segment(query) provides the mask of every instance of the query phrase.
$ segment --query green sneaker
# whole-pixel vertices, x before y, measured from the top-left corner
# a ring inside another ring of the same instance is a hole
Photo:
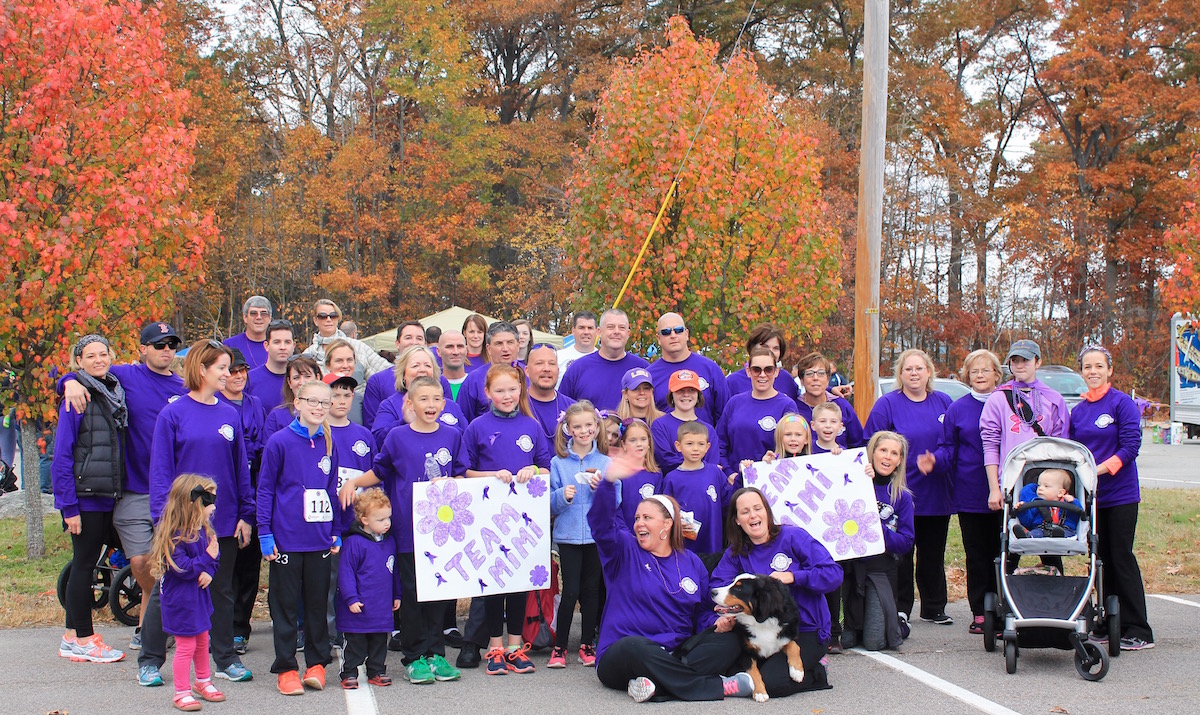
[[[435,677],[428,662],[424,658],[419,658],[406,666],[406,674],[411,684],[429,684],[435,682]]]
[[[441,655],[433,655],[426,659],[429,668],[437,681],[451,681],[458,680],[461,676],[461,671],[449,664],[447,660]]]

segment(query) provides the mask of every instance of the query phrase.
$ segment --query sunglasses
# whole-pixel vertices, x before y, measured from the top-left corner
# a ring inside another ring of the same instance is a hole
[[[556,352],[558,348],[555,345],[547,343],[536,343],[529,346],[529,352],[539,349],[546,348],[550,349]]]
[[[153,349],[161,351],[166,349],[177,350],[180,344],[179,340],[170,339],[168,340],[159,341],[149,344]]]
[[[268,332],[278,329],[292,329],[293,325],[289,320],[283,319],[278,319],[270,322],[268,326]]]
[[[318,313],[315,315],[315,319],[322,320],[336,319],[340,317],[340,315],[336,313]]]
[[[751,366],[748,368],[751,374],[758,375],[764,375],[769,376],[775,374],[777,367],[773,365],[766,366]]]
[[[680,325],[681,326],[677,326],[665,328],[659,330],[659,334],[663,336],[668,336],[672,334],[678,335],[683,333],[688,329],[684,326]]]

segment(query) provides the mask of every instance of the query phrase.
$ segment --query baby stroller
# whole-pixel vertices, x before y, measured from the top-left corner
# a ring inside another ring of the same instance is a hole
[[[996,561],[998,592],[984,595],[984,650],[994,652],[1001,624],[1007,673],[1015,673],[1020,648],[1054,648],[1075,651],[1075,667],[1083,679],[1096,682],[1107,675],[1110,655],[1119,654],[1119,639],[1111,635],[1107,652],[1088,638],[1089,627],[1106,624],[1110,634],[1120,634],[1117,596],[1102,596],[1101,564],[1096,555],[1095,506],[1096,466],[1090,450],[1075,441],[1041,436],[1013,449],[1002,466],[1000,477],[1004,497],[1001,554]],[[1079,521],[1074,537],[1016,537],[1019,515],[1027,510],[1052,507],[1078,515]],[[1036,499],[1016,507],[1022,487],[1036,482],[1044,469],[1065,469],[1071,476],[1075,502],[1052,502]],[[1087,557],[1088,570],[1085,576],[1048,575],[1039,573],[1010,574],[1010,562],[1019,557]]]

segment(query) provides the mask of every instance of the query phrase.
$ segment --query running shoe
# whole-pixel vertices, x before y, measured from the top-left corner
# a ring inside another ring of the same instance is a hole
[[[423,658],[418,658],[405,666],[406,672],[408,679],[411,684],[430,684],[435,682],[435,677],[428,662]]]
[[[450,665],[443,655],[433,655],[426,658],[431,672],[436,680],[442,682],[458,680],[461,676],[461,672],[456,668]]]
[[[141,627],[136,627],[129,644],[129,650],[140,650],[142,647],[142,631]]]
[[[368,679],[368,684],[380,687],[387,687],[393,685],[393,679],[383,673],[378,675],[372,676]],[[356,678],[355,681],[357,683]]]
[[[148,687],[163,686],[163,681],[159,668],[152,664],[146,664],[139,667],[138,674],[138,685]]]
[[[326,674],[324,666],[319,664],[308,667],[305,672],[303,679],[303,684],[316,690],[324,690]]]
[[[547,667],[553,669],[561,669],[566,667],[565,649],[560,647],[555,647],[552,652],[547,664]]]
[[[908,615],[899,611],[898,616],[901,639],[907,639],[911,633],[911,627],[908,619]]]
[[[71,660],[77,662],[111,663],[122,660],[125,656],[123,652],[106,645],[99,634],[93,634],[90,638],[77,639],[72,649]]]
[[[487,675],[507,675],[509,669],[506,661],[504,649],[497,647],[489,650],[486,655],[486,659],[487,663],[485,671]]]
[[[250,670],[240,663],[234,662],[224,669],[214,669],[214,677],[228,680],[232,682],[243,682],[252,680],[253,676]]]
[[[359,687],[357,676],[349,676],[342,679],[341,684],[342,688],[346,690],[353,690]]]
[[[514,650],[509,650],[505,657],[507,664],[507,668],[514,673],[523,674],[534,672],[535,666],[533,662],[528,656],[529,643]]]
[[[470,644],[464,643],[464,647],[460,651],[456,659],[456,667],[460,669],[471,669],[478,668],[481,662],[481,656],[478,648]]]
[[[209,680],[201,681],[197,680],[192,683],[192,692],[197,696],[208,702],[224,702],[226,699],[225,695]]]
[[[235,653],[239,655],[243,655],[247,653],[248,647],[248,638],[240,636],[234,636],[233,643]]]
[[[452,627],[443,630],[445,644],[457,649],[461,649],[463,645],[463,633],[456,627]]]
[[[59,657],[66,658],[70,658],[72,655],[74,647],[76,643],[76,639],[69,639],[65,636],[63,636],[60,642],[58,653]]]
[[[754,688],[753,682],[749,674],[745,672],[739,672],[732,676],[722,676],[723,695],[727,698],[734,697],[749,697],[753,694]]]
[[[1151,641],[1147,641],[1135,636],[1128,636],[1120,638],[1120,649],[1123,651],[1137,651],[1155,648],[1155,643]]]
[[[298,671],[293,670],[284,672],[279,674],[277,680],[277,687],[280,693],[286,696],[304,695],[304,687],[300,680]]]
[[[969,625],[968,630],[969,634],[974,635],[982,635],[984,622],[985,620],[983,616],[974,616],[971,624]]]
[[[953,625],[953,619],[943,611],[931,616],[921,616],[921,620],[924,621],[940,625]]]
[[[578,654],[578,661],[582,664],[588,667],[594,667],[596,658],[595,648],[590,644],[584,644],[580,646]]]
[[[630,680],[628,684],[627,691],[628,695],[636,702],[640,703],[645,702],[655,695],[656,686],[649,678],[643,677],[639,677]]]

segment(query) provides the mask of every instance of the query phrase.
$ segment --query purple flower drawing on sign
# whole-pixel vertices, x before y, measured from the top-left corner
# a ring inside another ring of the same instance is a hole
[[[415,508],[416,515],[419,519],[416,526],[418,531],[424,535],[432,532],[435,544],[441,547],[451,538],[458,542],[464,541],[466,537],[464,526],[473,524],[474,516],[467,508],[471,503],[473,496],[469,493],[459,493],[456,481],[448,480],[439,485],[431,483],[426,489],[426,499],[418,502]]]
[[[828,544],[832,544],[838,555],[843,555],[852,550],[857,555],[865,555],[867,542],[875,543],[881,536],[874,530],[872,522],[868,520],[869,513],[863,500],[855,500],[851,506],[843,499],[836,499],[833,511],[824,512],[821,517],[829,527],[822,533],[822,539]]]
[[[547,483],[540,477],[535,477],[529,481],[527,486],[528,492],[533,498],[540,498],[547,490]]]
[[[541,587],[548,582],[549,573],[546,567],[541,565],[538,565],[533,568],[530,573],[530,581],[533,585]]]

